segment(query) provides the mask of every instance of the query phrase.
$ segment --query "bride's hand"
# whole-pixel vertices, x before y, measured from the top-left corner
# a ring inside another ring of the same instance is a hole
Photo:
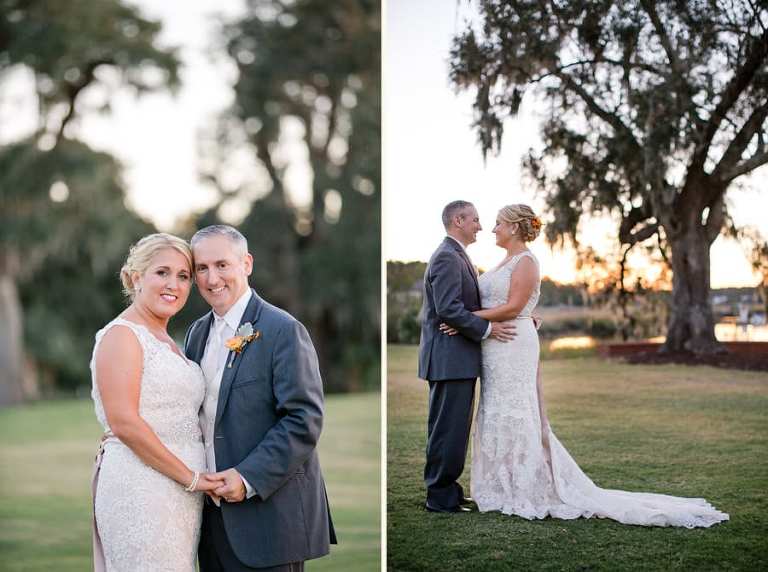
[[[456,329],[444,323],[441,323],[439,327],[440,331],[445,334],[451,336],[455,335],[459,333]]]
[[[195,488],[195,491],[199,491],[208,493],[223,485],[224,484],[224,480],[220,478],[212,478],[210,473],[201,473],[199,479]]]

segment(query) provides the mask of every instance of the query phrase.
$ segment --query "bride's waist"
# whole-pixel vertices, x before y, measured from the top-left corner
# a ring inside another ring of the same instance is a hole
[[[190,449],[194,450],[203,448],[203,441],[202,436],[199,432],[195,435],[164,434],[160,432],[156,432],[155,434],[164,446],[173,451]],[[103,450],[110,446],[117,446],[131,448],[116,436],[108,428],[103,435],[99,444],[99,448]]]

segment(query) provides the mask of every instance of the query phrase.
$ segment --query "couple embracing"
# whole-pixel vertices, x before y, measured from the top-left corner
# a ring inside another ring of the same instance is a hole
[[[94,469],[94,567],[97,572],[175,571],[194,572],[198,559],[200,572],[263,570],[276,571],[303,570],[303,561],[325,555],[336,540],[316,449],[323,421],[323,393],[316,353],[306,329],[293,317],[260,298],[247,284],[253,263],[245,237],[234,228],[220,224],[197,231],[189,244],[177,237],[162,233],[145,236],[131,249],[120,276],[131,304],[97,334],[91,366],[96,414],[105,431]],[[194,281],[212,310],[189,326],[182,354],[167,332],[168,320],[184,307]]]
[[[512,204],[499,210],[493,230],[497,245],[507,252],[497,266],[479,277],[466,251],[481,229],[478,213],[470,202],[453,201],[444,208],[442,216],[447,236],[430,259],[424,278],[425,291],[418,375],[429,382],[429,407],[424,478],[427,491],[425,508],[431,512],[463,513],[476,503],[480,512],[496,511],[529,519],[594,517],[609,518],[625,524],[653,526],[709,527],[730,517],[700,498],[686,498],[599,488],[583,473],[550,428],[542,396],[537,328],[532,313],[540,297],[540,265],[526,245],[540,234],[541,222],[528,205]],[[476,380],[480,376],[480,397],[472,436],[471,471],[471,497],[467,497],[458,481],[463,471],[471,432]]]

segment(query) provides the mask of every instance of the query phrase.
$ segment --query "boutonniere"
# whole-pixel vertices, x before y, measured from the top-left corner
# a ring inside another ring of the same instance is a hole
[[[240,326],[236,332],[234,337],[228,339],[225,343],[226,347],[232,352],[228,366],[230,368],[231,368],[235,358],[238,355],[242,352],[247,344],[261,337],[261,332],[258,330],[254,330],[252,325],[249,321]]]

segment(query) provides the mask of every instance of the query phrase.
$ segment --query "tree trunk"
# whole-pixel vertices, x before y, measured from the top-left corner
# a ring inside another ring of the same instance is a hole
[[[670,239],[671,261],[673,276],[672,296],[667,336],[661,351],[691,351],[697,354],[708,354],[724,350],[714,336],[714,319],[710,301],[710,242],[703,227],[692,223],[687,230]]]
[[[23,382],[23,376],[22,311],[15,282],[12,277],[6,274],[0,274],[0,407],[20,403],[24,399]]]

